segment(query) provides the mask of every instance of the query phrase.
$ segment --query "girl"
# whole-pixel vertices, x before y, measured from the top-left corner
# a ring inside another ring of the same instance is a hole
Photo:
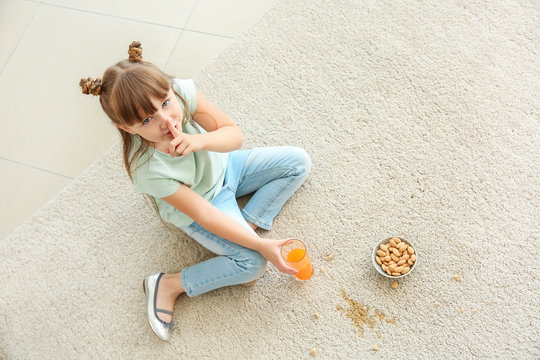
[[[267,261],[271,262],[280,272],[292,274],[298,272],[283,261],[280,255],[280,246],[288,239],[276,240],[261,238],[253,231],[259,228],[269,230],[275,217],[286,202],[305,180],[311,165],[310,158],[304,150],[292,147],[271,147],[240,151],[244,136],[234,121],[196,90],[193,81],[172,78],[150,63],[142,60],[141,43],[133,42],[129,48],[129,59],[121,61],[106,70],[102,79],[82,79],[80,83],[83,93],[99,96],[102,107],[119,131],[123,141],[123,155],[125,167],[137,190],[148,195],[162,218],[176,226],[218,256],[172,274],[155,273],[147,277],[143,283],[149,325],[160,339],[168,341],[173,327],[172,314],[177,297],[185,292],[190,298],[221,287],[239,284],[252,284],[265,270]],[[253,193],[252,197],[243,209],[239,209],[236,198]]]

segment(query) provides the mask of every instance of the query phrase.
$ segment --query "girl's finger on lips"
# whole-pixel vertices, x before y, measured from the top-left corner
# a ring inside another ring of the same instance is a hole
[[[167,120],[167,125],[172,135],[176,137],[180,132],[173,124],[170,120]]]

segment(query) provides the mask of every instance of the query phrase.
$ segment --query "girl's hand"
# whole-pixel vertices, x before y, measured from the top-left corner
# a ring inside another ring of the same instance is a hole
[[[198,139],[197,135],[186,134],[182,132],[178,129],[168,120],[167,125],[169,129],[174,138],[170,143],[168,153],[173,157],[180,155],[186,156],[193,152],[196,152],[202,149],[203,145]]]
[[[295,274],[299,271],[287,265],[287,263],[282,259],[281,254],[281,246],[285,243],[291,239],[276,240],[266,239],[260,238],[261,242],[258,251],[282,273],[291,274]]]

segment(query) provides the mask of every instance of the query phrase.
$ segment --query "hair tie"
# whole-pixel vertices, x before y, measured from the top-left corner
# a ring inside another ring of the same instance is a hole
[[[82,93],[87,94],[91,94],[97,96],[101,94],[102,83],[102,79],[98,78],[94,80],[90,77],[86,78],[88,79],[81,79],[79,83],[82,89]]]
[[[143,58],[142,57],[142,50],[141,43],[137,41],[133,41],[130,45],[128,50],[129,58],[128,57],[129,62],[142,62]]]

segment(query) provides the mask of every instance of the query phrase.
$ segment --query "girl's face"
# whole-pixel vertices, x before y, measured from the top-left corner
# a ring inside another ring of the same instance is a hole
[[[154,114],[150,114],[142,117],[139,122],[131,126],[116,125],[120,128],[132,134],[136,134],[150,142],[152,146],[159,150],[164,150],[169,148],[169,142],[174,138],[167,127],[167,119],[180,131],[183,118],[183,110],[181,105],[171,88],[165,99],[150,99],[154,105],[158,110]]]

